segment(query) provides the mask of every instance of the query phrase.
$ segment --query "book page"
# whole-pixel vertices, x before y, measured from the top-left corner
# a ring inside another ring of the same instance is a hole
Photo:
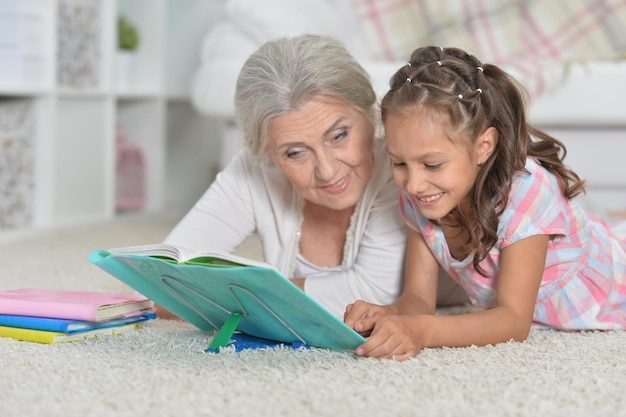
[[[163,257],[181,262],[184,258],[183,254],[177,248],[164,244],[150,244],[146,245],[123,247],[109,249],[108,252],[112,254],[128,254]]]
[[[243,257],[237,255],[213,252],[206,252],[187,254],[175,247],[165,244],[150,244],[145,245],[125,247],[109,249],[108,252],[112,254],[129,254],[167,258],[181,263],[198,264],[210,266],[224,267],[243,266],[252,266],[276,269],[271,265],[264,262]]]

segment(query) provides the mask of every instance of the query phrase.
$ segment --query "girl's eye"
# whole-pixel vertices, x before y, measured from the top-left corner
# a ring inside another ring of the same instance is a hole
[[[406,165],[406,163],[402,162],[392,162],[392,167],[395,168],[404,168]]]

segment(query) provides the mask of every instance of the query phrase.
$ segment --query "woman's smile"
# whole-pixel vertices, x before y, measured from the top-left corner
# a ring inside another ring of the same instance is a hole
[[[339,100],[327,97],[319,97],[312,99],[297,110],[276,117],[271,120],[268,127],[268,156],[281,170],[301,197],[311,203],[335,210],[343,210],[356,206],[370,178],[372,166],[373,127],[365,115],[356,109]]]
[[[351,180],[351,173],[337,182],[333,184],[321,187],[324,191],[330,194],[342,194],[345,190],[349,188]]]

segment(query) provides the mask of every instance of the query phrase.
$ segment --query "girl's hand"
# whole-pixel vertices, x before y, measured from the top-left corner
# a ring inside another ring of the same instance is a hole
[[[390,314],[388,306],[383,306],[372,304],[359,300],[354,303],[348,305],[344,314],[344,322],[350,327],[359,333],[364,336],[368,336],[378,320]]]
[[[356,354],[360,356],[372,357],[382,359],[386,358],[398,361],[402,361],[416,356],[426,345],[423,321],[428,315],[415,315],[411,316],[401,315],[390,315],[385,317],[380,318],[374,327],[368,340],[356,349]]]

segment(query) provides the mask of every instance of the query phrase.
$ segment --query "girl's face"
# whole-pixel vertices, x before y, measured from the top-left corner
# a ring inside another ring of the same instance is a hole
[[[299,195],[309,202],[337,210],[351,209],[359,200],[371,176],[374,127],[361,112],[339,100],[323,97],[313,99],[299,109],[271,120],[268,127],[269,136],[267,150],[269,157],[281,170],[294,186]]]
[[[442,220],[456,207],[470,203],[470,194],[478,173],[479,163],[485,162],[492,150],[484,141],[482,136],[469,148],[465,141],[451,138],[444,127],[446,118],[434,116],[432,112],[426,111],[417,108],[398,114],[388,114],[385,121],[385,132],[387,148],[391,161],[393,175],[396,182],[401,188],[414,197],[420,211],[426,218],[433,220]]]

